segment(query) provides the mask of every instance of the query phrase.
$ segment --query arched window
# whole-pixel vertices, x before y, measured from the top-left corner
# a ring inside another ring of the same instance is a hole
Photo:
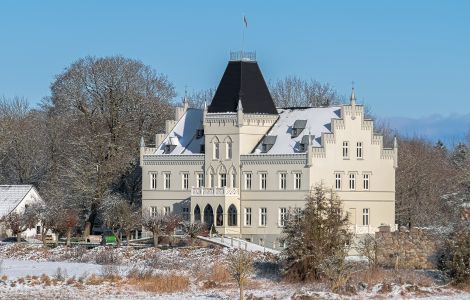
[[[237,226],[237,210],[236,208],[233,204],[229,206],[228,213],[228,225],[231,226]]]
[[[216,138],[218,137],[214,137],[212,141],[213,145],[213,159],[219,159],[220,157],[220,144],[218,139]]]
[[[221,206],[219,205],[217,209],[216,216],[216,226],[223,226],[223,210]]]
[[[232,157],[233,150],[232,147],[232,143],[231,141],[227,141],[226,147],[227,151],[226,156],[227,159],[231,159]]]
[[[196,207],[194,209],[194,221],[197,222],[201,222],[201,211],[199,206],[197,204]]]
[[[213,211],[212,206],[208,204],[205,208],[204,211],[204,222],[207,226],[210,229],[214,222],[214,215]]]

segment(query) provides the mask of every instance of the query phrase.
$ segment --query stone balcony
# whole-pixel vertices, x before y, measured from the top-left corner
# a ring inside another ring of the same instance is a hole
[[[191,196],[239,196],[239,189],[237,188],[225,187],[210,187],[212,188],[205,187],[197,188],[193,187],[191,190]]]

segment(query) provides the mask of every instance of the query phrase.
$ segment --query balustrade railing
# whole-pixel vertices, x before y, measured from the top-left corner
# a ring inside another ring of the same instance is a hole
[[[237,188],[225,187],[203,187],[197,188],[193,187],[191,191],[191,195],[194,196],[238,196],[239,194],[239,189]]]

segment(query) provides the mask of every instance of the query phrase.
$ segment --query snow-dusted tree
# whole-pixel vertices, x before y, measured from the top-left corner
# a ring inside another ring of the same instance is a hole
[[[193,108],[200,108],[200,109],[204,108],[204,104],[208,105],[209,106],[213,98],[215,93],[215,89],[210,88],[212,89],[201,90],[192,92],[187,95],[187,99],[189,103],[189,106]]]
[[[157,212],[152,212],[148,210],[144,210],[142,218],[142,224],[145,229],[153,233],[153,241],[154,247],[158,247],[158,241],[160,236],[165,235],[172,234],[175,228],[181,223],[181,218],[177,215],[172,213],[168,214]]]
[[[17,243],[21,241],[21,233],[31,228],[35,228],[38,221],[38,216],[36,211],[27,207],[25,209],[19,212],[14,211],[3,217],[1,221],[5,223],[7,228],[11,230],[13,235],[16,235],[17,239]]]
[[[439,268],[443,271],[456,283],[468,283],[470,279],[470,221],[466,220],[454,227],[453,231],[444,243],[444,247],[441,252],[442,254],[439,261]]]
[[[277,107],[326,107],[332,105],[341,103],[342,101],[334,89],[328,84],[323,84],[314,80],[305,80],[295,76],[288,76],[269,84],[269,90]]]
[[[104,199],[101,208],[101,210],[104,222],[107,228],[111,229],[112,233],[116,238],[117,245],[120,246],[121,244],[121,239],[122,235],[128,233],[133,229],[135,230],[133,217],[135,216],[135,210],[131,207],[126,199],[122,195],[114,193],[109,193]]]
[[[399,141],[398,162],[399,166],[396,171],[396,218],[399,225],[411,227],[414,226],[424,226],[447,225],[450,221],[455,220],[455,208],[460,209],[460,204],[455,205],[450,203],[452,196],[459,191],[458,182],[459,175],[457,170],[451,162],[445,152],[424,140],[415,138],[411,139],[401,138]]]
[[[282,241],[286,243],[286,248],[282,251],[285,257],[284,268],[284,275],[290,280],[298,280],[303,281],[324,278],[335,280],[335,278],[329,278],[333,273],[330,269],[339,269],[344,263],[352,237],[351,233],[348,229],[348,222],[347,215],[343,213],[340,199],[331,191],[326,192],[322,185],[316,185],[306,199],[306,204],[303,210],[288,213],[283,231]]]
[[[239,286],[239,299],[242,300],[244,299],[244,286],[248,278],[253,272],[254,269],[253,264],[253,259],[250,253],[246,251],[240,249],[235,252],[229,255],[227,259],[228,271],[232,277],[237,283]]]
[[[198,222],[193,223],[189,222],[184,222],[183,224],[185,231],[185,232],[190,239],[191,244],[192,244],[195,238],[199,235],[205,230],[207,226],[205,224]]]

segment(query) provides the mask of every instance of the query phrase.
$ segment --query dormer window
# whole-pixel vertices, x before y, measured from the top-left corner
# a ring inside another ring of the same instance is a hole
[[[200,147],[200,153],[203,154],[205,153],[205,144],[201,144]]]
[[[308,120],[296,120],[293,125],[292,128],[291,137],[294,138],[299,136],[306,127],[307,121]]]
[[[166,146],[165,144],[164,150],[164,154],[168,154],[172,152],[176,147],[176,145],[172,145],[168,144]]]
[[[197,129],[196,134],[196,138],[199,139],[203,137],[204,135],[204,129]]]
[[[261,147],[261,151],[262,153],[266,153],[272,148],[276,141],[277,137],[278,136],[265,136],[262,142]]]
[[[316,137],[313,135],[304,135],[300,143],[299,150],[301,152],[305,152],[310,144],[311,140],[312,140]]]

